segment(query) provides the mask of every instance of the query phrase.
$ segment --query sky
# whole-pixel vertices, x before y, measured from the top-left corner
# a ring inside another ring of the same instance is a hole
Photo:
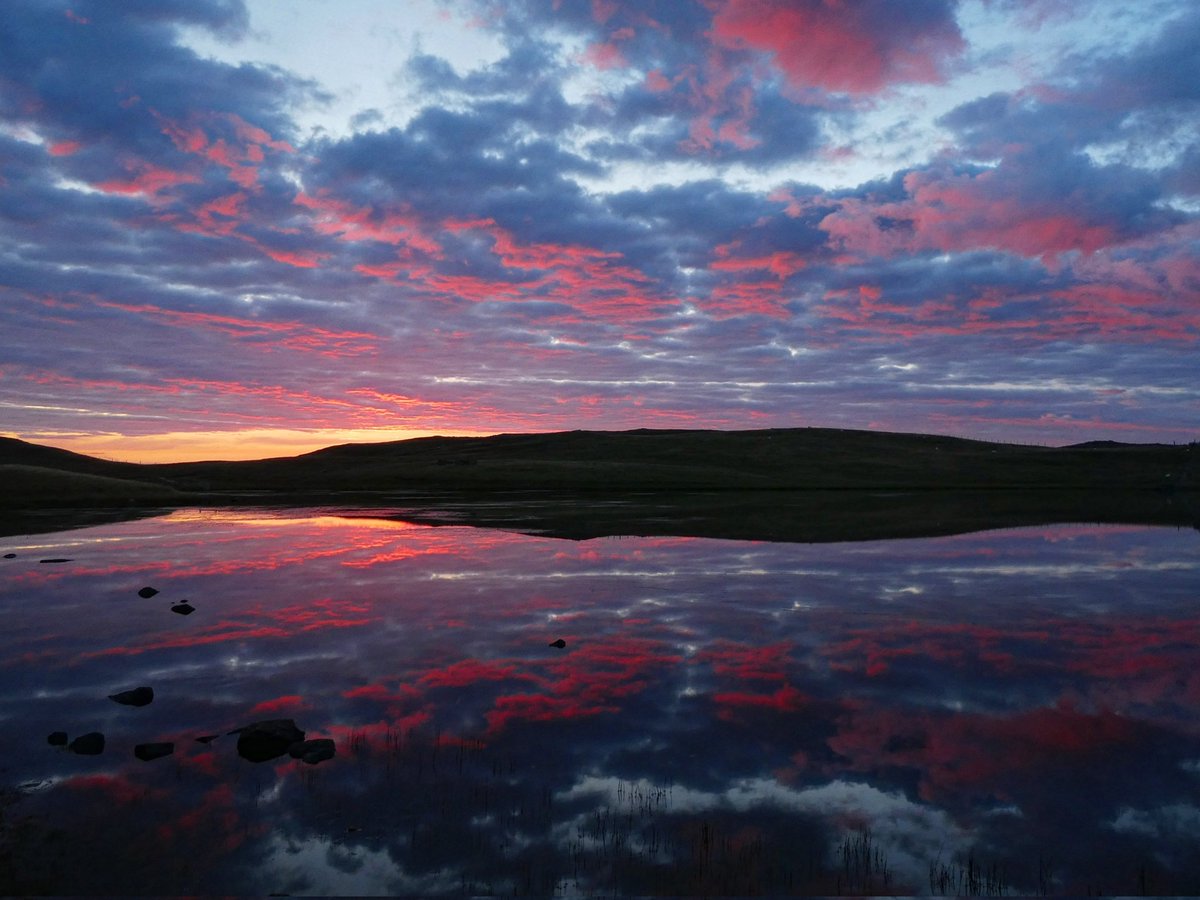
[[[144,461],[281,456],[347,441],[574,429],[828,427],[925,432],[1054,446],[1095,439],[1178,442],[1200,438],[1200,8],[1186,0],[474,0],[126,0],[6,0],[0,30],[0,433],[111,458]]]

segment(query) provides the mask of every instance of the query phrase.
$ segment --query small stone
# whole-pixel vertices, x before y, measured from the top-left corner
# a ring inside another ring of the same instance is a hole
[[[195,607],[186,602],[181,602],[183,603],[176,604],[171,607],[171,611],[184,616],[189,615],[195,611]]]
[[[10,553],[12,552],[4,554],[4,558],[7,559],[11,559],[16,558],[17,554],[15,553]]]
[[[45,558],[38,561],[43,564],[50,564],[65,563],[73,561],[71,558]]]
[[[148,761],[167,756],[172,754],[174,749],[174,742],[155,742],[153,743],[145,743],[136,745],[134,749],[134,754],[139,760]]]
[[[103,752],[105,745],[105,739],[103,733],[93,732],[76,737],[68,746],[69,751],[82,755],[98,755]]]
[[[214,740],[220,735],[214,734],[209,734],[196,737],[195,740],[203,744],[209,744]]]
[[[56,731],[47,736],[47,742],[53,746],[66,746],[68,742],[68,736],[66,732]]]
[[[158,590],[150,586],[145,586],[138,590],[138,596],[142,598],[147,599],[152,597],[159,593]]]
[[[550,643],[549,646],[555,648],[562,649],[566,647],[566,641],[560,638]]]
[[[305,732],[297,727],[292,719],[280,719],[257,722],[237,730],[239,734],[237,747],[237,751],[240,756],[253,762],[263,762],[283,755],[288,752],[293,744],[304,741]]]
[[[154,695],[153,689],[147,686],[141,686],[134,689],[123,691],[109,696],[109,698],[120,704],[138,707],[147,705],[153,701]]]

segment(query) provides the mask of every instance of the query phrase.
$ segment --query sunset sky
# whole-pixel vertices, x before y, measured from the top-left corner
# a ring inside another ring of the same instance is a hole
[[[1087,440],[1184,441],[1200,439],[1200,5],[1184,0],[605,0],[5,0],[0,25],[0,433],[119,459],[154,460],[282,455],[347,441],[389,440],[418,435],[654,427],[740,428],[818,426],[915,431],[1058,445]]]

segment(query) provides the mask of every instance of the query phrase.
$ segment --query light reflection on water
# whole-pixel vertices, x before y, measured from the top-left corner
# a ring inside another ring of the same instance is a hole
[[[0,713],[5,731],[0,826],[0,888],[6,893],[659,893],[1200,892],[1200,611],[1196,532],[1072,525],[920,540],[797,545],[672,538],[613,538],[574,542],[453,526],[430,528],[356,516],[240,510],[180,512],[161,518],[3,541],[0,565]],[[313,766],[284,757],[257,765],[238,756],[231,728],[282,717],[337,744],[337,757]],[[104,753],[83,757],[46,743],[50,732],[105,734]],[[141,685],[154,687],[154,702],[138,709],[113,703],[106,695]],[[135,744],[174,741],[174,754],[145,763],[132,756]],[[170,610],[183,600],[196,610],[185,617]]]

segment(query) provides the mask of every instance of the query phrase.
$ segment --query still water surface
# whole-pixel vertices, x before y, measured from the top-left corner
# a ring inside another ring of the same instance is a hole
[[[664,538],[611,538],[574,542],[465,527],[434,527],[317,511],[207,511],[1,541],[0,605],[0,893],[584,894],[917,893],[1200,893],[1200,541],[1195,530],[1076,526],[1000,531],[947,538],[812,545]],[[284,756],[257,764],[239,756],[235,728],[280,717],[336,744],[336,757],[313,765]],[[52,732],[104,734],[104,752],[90,756],[47,743]],[[110,693],[151,686],[154,702],[138,707],[113,702]],[[172,754],[142,762],[135,746],[171,742]]]

